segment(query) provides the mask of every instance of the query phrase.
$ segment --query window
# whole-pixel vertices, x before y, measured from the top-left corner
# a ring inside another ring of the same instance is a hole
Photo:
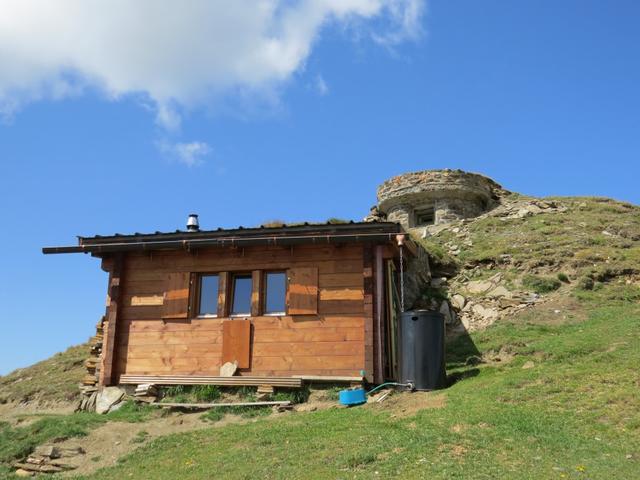
[[[286,276],[285,272],[267,272],[265,275],[265,292],[264,311],[265,315],[274,315],[279,314],[284,315],[286,310],[285,304],[286,300]]]
[[[435,211],[434,207],[429,207],[423,209],[417,210],[415,214],[416,222],[416,226],[425,225],[430,225],[434,224],[435,220]]]
[[[235,274],[233,277],[233,283],[231,313],[232,316],[251,316],[252,277],[251,274]]]
[[[200,277],[199,292],[198,316],[217,316],[218,302],[219,280],[218,275],[203,275]]]

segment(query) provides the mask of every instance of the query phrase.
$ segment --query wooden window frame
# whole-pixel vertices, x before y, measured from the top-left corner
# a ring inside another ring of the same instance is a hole
[[[194,274],[195,289],[192,287],[193,294],[191,298],[190,308],[194,315],[190,318],[202,319],[215,318],[219,318],[220,306],[220,294],[221,276],[220,272],[198,272]],[[202,278],[206,276],[214,276],[218,277],[218,298],[216,304],[217,310],[215,314],[199,314],[200,306],[202,283]]]
[[[317,296],[313,310],[306,312],[292,312],[291,291],[291,278],[293,272],[301,270],[310,270],[315,271],[316,282],[313,287],[319,292],[317,281],[318,267],[295,268],[291,267],[283,269],[262,269],[249,271],[245,270],[233,271],[219,271],[191,272],[188,310],[190,319],[222,319],[227,318],[238,319],[263,316],[268,317],[279,317],[295,315],[318,315],[318,299]],[[267,278],[268,274],[283,274],[285,278],[285,285],[284,312],[266,312]],[[199,312],[202,284],[202,279],[206,276],[218,276],[218,290],[217,313],[202,315]],[[235,279],[242,276],[249,277],[251,281],[250,311],[246,312],[233,314],[233,308],[235,284]]]
[[[254,316],[253,313],[253,295],[250,298],[249,312],[245,313],[240,313],[234,314],[233,311],[234,305],[235,283],[236,277],[241,276],[250,277],[252,284],[251,290],[253,294],[254,287],[254,275],[252,271],[235,271],[233,272],[228,272],[228,284],[226,290],[226,306],[228,310],[228,318],[232,318],[236,319],[241,318],[246,318]]]
[[[273,270],[262,270],[262,280],[261,284],[262,288],[261,297],[261,302],[262,308],[261,313],[263,316],[276,317],[288,315],[288,304],[287,304],[289,285],[289,274],[288,269],[277,269]],[[268,289],[267,276],[269,274],[283,274],[285,278],[284,305],[284,310],[280,312],[272,312],[268,313],[266,310]]]

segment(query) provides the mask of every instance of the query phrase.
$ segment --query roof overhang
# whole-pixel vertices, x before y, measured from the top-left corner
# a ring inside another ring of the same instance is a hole
[[[369,243],[398,243],[398,235],[403,235],[404,243],[410,251],[415,251],[415,246],[400,224],[389,222],[360,222],[356,223],[288,226],[269,228],[264,227],[256,228],[222,229],[207,231],[142,234],[84,237],[78,237],[78,245],[72,246],[46,247],[42,249],[44,254],[79,253],[90,253],[95,256],[118,252],[170,250],[184,250],[188,251],[205,248],[264,246],[288,246],[306,244],[321,245],[326,244]]]

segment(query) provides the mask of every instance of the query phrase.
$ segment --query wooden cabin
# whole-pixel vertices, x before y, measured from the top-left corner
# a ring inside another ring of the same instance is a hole
[[[406,259],[415,253],[415,246],[397,223],[365,222],[359,223],[308,225],[204,231],[84,237],[79,237],[78,246],[43,248],[44,254],[86,252],[102,259],[102,269],[109,274],[106,321],[99,372],[99,384],[103,386],[132,383],[179,384],[204,383],[225,385],[230,381],[221,374],[221,366],[228,362],[237,362],[234,384],[294,386],[304,380],[379,383],[397,378],[396,331],[399,300],[397,274],[401,248]]]

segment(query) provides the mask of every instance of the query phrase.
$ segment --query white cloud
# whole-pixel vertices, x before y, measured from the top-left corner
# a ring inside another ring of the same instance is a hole
[[[195,141],[188,143],[178,143],[172,144],[165,141],[161,141],[157,145],[161,152],[170,158],[190,167],[194,167],[203,163],[203,157],[205,157],[211,153],[211,148],[207,143]]]
[[[392,26],[387,30],[383,32],[373,34],[373,39],[380,44],[392,48],[399,44],[409,40],[415,40],[423,34],[420,20],[424,16],[426,7],[424,0],[390,0],[387,6]]]
[[[315,81],[315,88],[318,94],[322,96],[327,95],[329,92],[329,88],[323,77],[321,75],[317,75]]]
[[[182,110],[201,106],[224,94],[271,96],[276,88],[302,69],[323,26],[333,21],[369,32],[374,41],[389,46],[420,36],[424,0],[188,0],[2,0],[0,12],[0,114],[10,116],[27,103],[44,99],[58,99],[80,94],[87,88],[98,89],[114,100],[131,94],[152,102],[158,123],[170,128],[178,128]]]

